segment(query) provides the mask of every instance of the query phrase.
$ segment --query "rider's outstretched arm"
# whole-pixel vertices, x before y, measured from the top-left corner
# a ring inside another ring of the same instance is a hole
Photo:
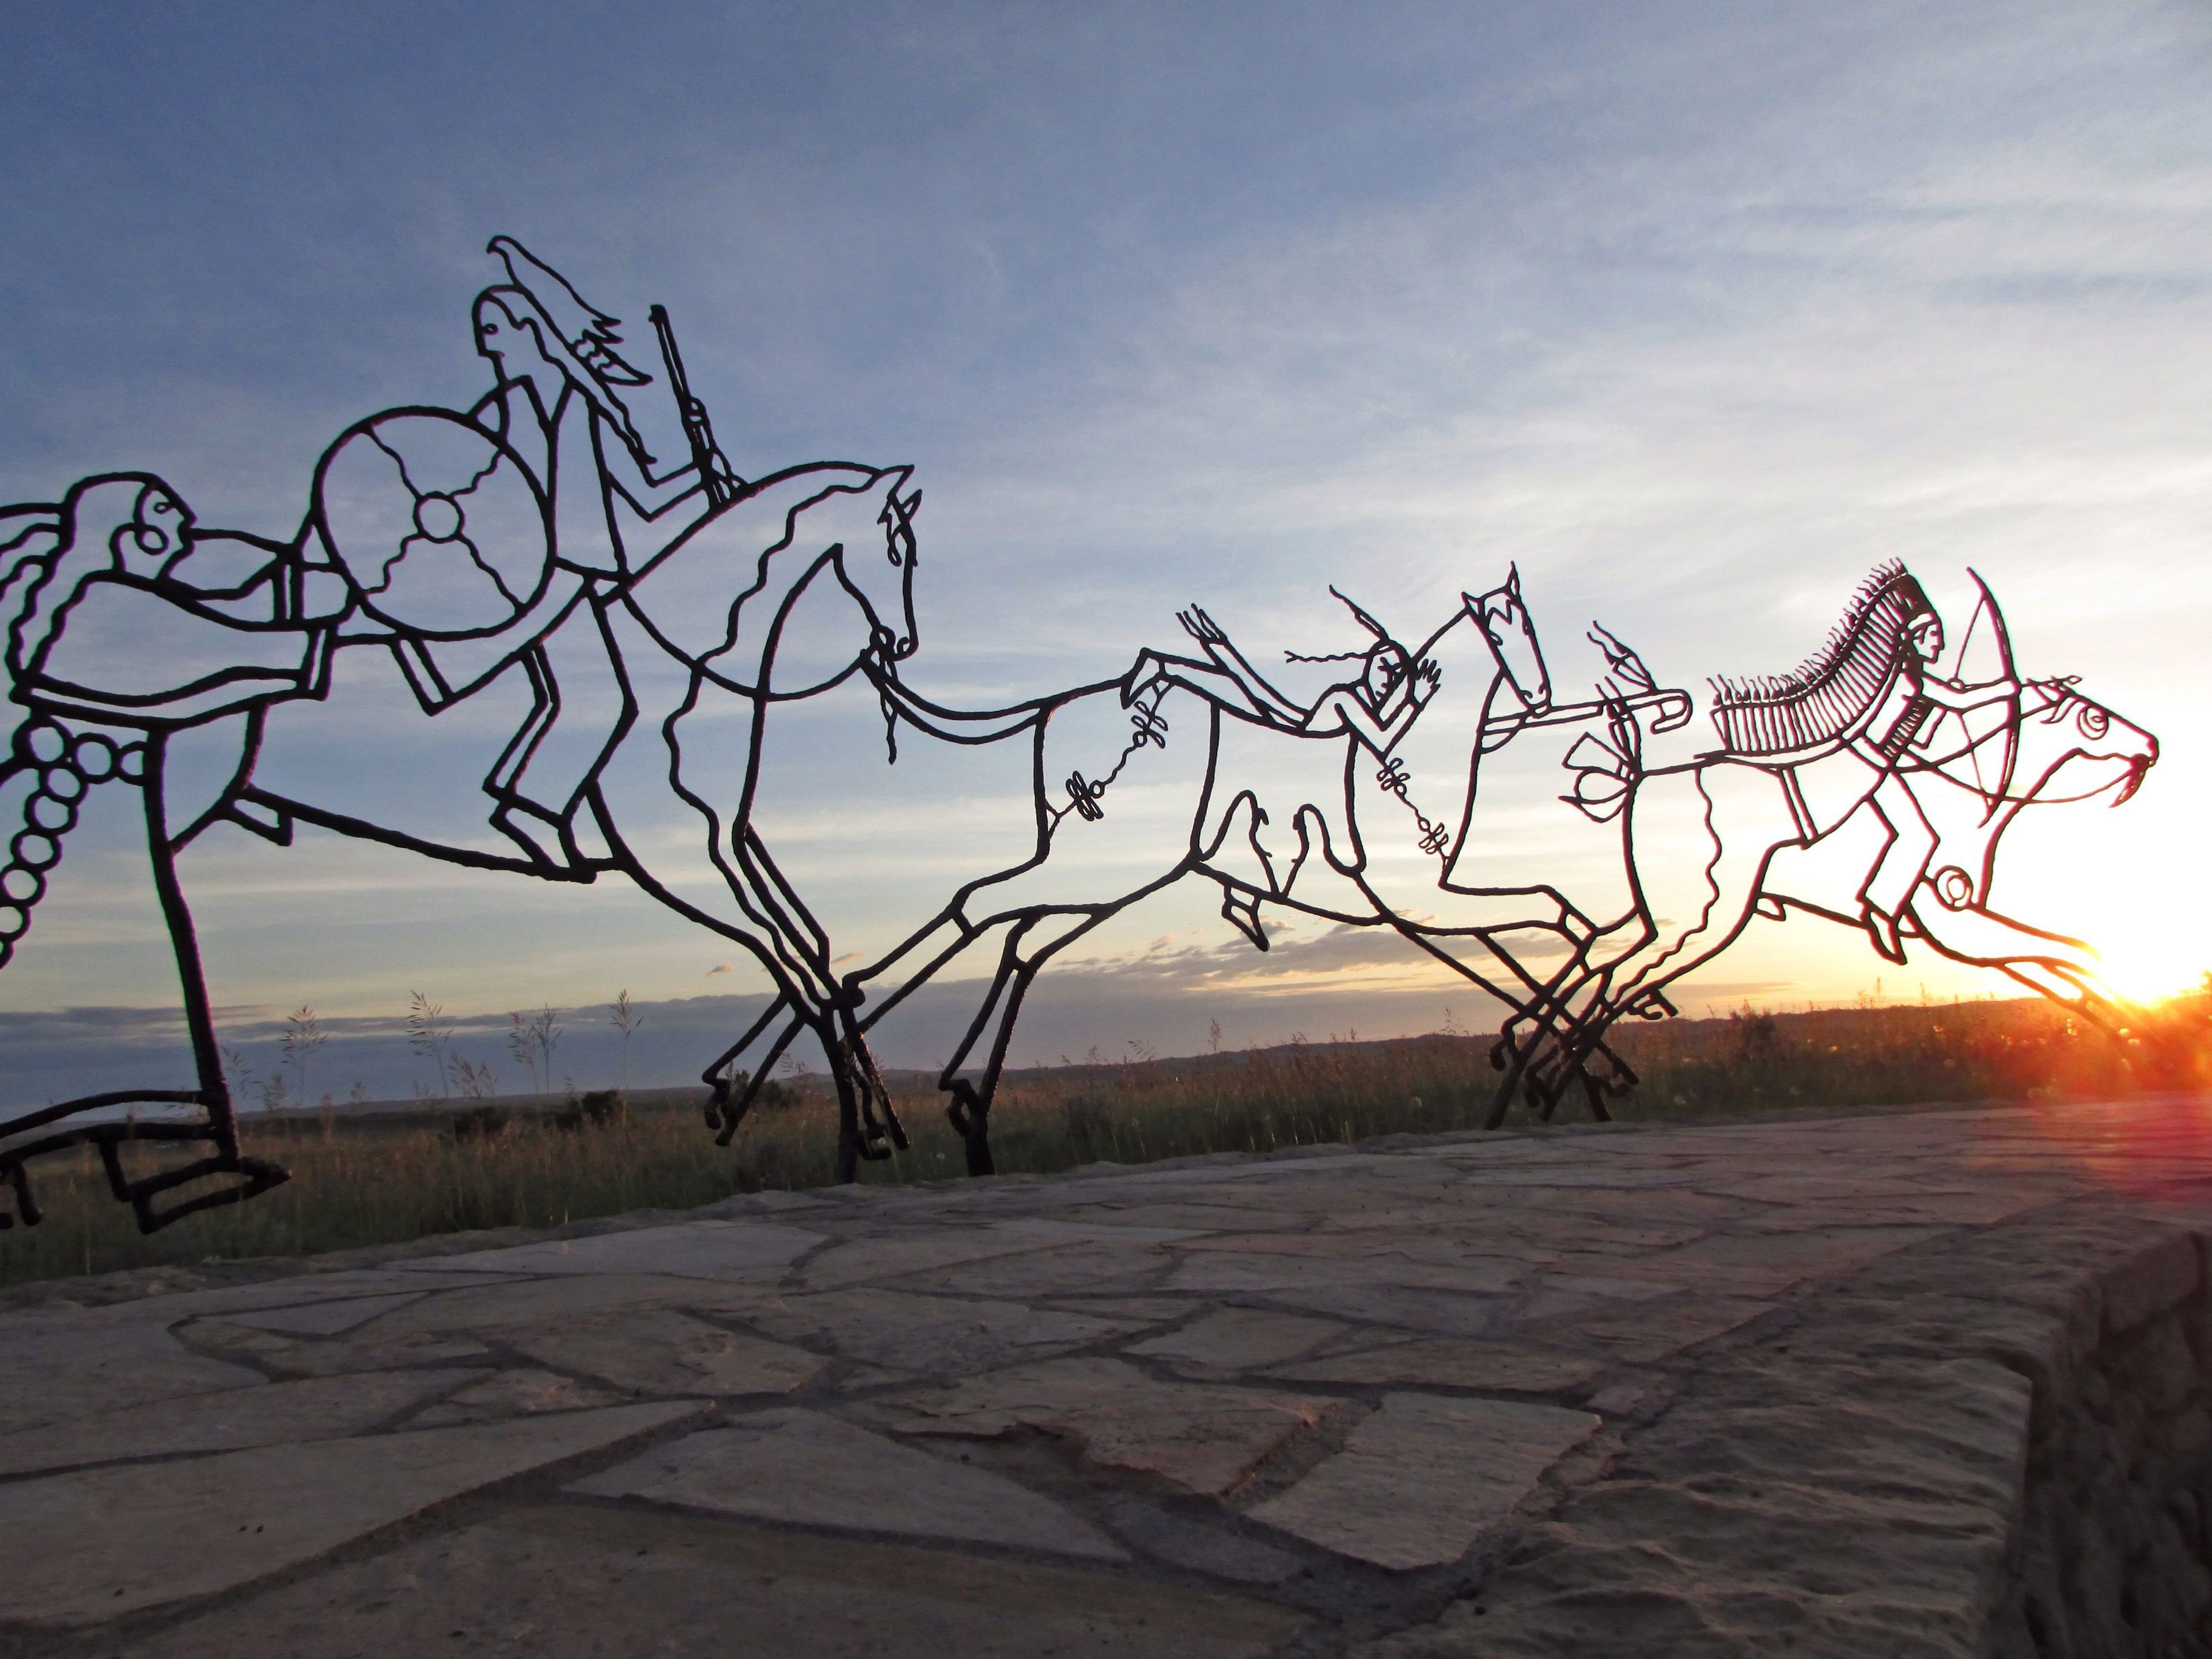
[[[1260,674],[1202,608],[1194,605],[1189,611],[1178,613],[1178,619],[1189,635],[1200,644],[1215,666],[1234,681],[1260,714],[1272,721],[1297,727],[1310,715],[1307,707],[1291,702]]]
[[[1975,685],[1945,680],[1930,674],[1923,678],[1920,694],[1939,707],[1956,712],[1963,712],[2010,700],[2021,695],[2021,684],[2016,678],[2008,677]]]
[[[708,504],[696,462],[688,461],[656,476],[644,459],[619,438],[608,441],[608,421],[595,421],[592,437],[599,453],[600,475],[610,495],[622,500],[644,521],[656,520],[686,500],[698,495],[702,509]]]

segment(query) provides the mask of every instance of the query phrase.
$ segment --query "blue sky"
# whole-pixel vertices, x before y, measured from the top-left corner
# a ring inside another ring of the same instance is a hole
[[[2194,718],[2212,594],[2212,19],[2185,4],[1250,6],[84,5],[0,14],[12,95],[1,112],[0,499],[48,501],[80,474],[129,465],[168,477],[206,522],[282,534],[297,521],[320,448],[360,416],[401,402],[466,405],[487,384],[466,326],[491,234],[513,233],[634,326],[664,301],[732,461],[750,473],[822,456],[914,464],[927,491],[915,679],[955,701],[1000,700],[1117,673],[1196,599],[1259,653],[1350,645],[1330,580],[1410,632],[1516,561],[1562,683],[1595,672],[1580,629],[1601,617],[1674,683],[1784,668],[1806,653],[1875,562],[1903,556],[1960,620],[1970,564],[1999,592],[2031,672],[2064,673],[2166,738],[2166,761],[2125,811],[2024,824],[2008,848],[2017,910],[2103,939],[2123,984],[2176,983],[2210,959],[2191,823],[2209,804]],[[242,1024],[306,1000],[343,1016],[398,1015],[416,985],[469,1012],[750,990],[744,963],[613,886],[542,891],[309,836],[286,853],[234,837],[187,857],[217,1000]],[[1097,970],[1030,1059],[1091,1040],[1188,1048],[1216,1018],[1234,1042],[1480,1018],[1437,975],[1294,930],[1308,951],[1251,956],[1196,893],[1149,904],[1087,952]],[[825,710],[781,770],[775,823],[841,941],[863,954],[967,866],[1013,802],[1002,774],[929,768],[859,790],[829,756],[868,735],[855,711]],[[0,993],[0,1014],[167,1004],[170,990],[121,800],[96,803]],[[1801,923],[1755,932],[1699,981],[1705,1000],[1793,1002],[1990,989],[1972,975],[1884,965],[1853,936]],[[1512,754],[1485,793],[1499,845],[1596,892],[1619,856],[1559,815],[1556,745]],[[313,728],[324,764],[435,772],[368,702]],[[933,1058],[942,1034],[914,1029],[893,1057]]]

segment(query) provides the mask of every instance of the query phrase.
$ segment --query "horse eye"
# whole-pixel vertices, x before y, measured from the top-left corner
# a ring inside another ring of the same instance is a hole
[[[2109,718],[2104,710],[2084,705],[2077,722],[2084,735],[2094,739],[2104,738],[2109,727]]]

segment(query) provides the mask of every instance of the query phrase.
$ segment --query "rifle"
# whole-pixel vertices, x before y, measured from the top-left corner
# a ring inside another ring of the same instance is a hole
[[[737,477],[717,445],[706,407],[690,391],[665,307],[656,303],[650,307],[649,319],[656,332],[665,370],[699,480],[712,508],[718,510],[733,500],[744,482]]]

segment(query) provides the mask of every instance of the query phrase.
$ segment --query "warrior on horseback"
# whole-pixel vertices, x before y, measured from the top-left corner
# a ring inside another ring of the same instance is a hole
[[[318,473],[315,513],[325,542],[358,587],[422,708],[434,715],[519,665],[528,682],[531,708],[483,786],[494,800],[489,821],[520,847],[536,874],[586,878],[602,864],[578,843],[579,807],[636,714],[606,611],[636,576],[727,497],[735,482],[707,455],[659,472],[620,393],[652,380],[617,354],[619,320],[586,303],[563,278],[504,235],[491,243],[510,280],[480,293],[472,309],[477,350],[494,367],[495,386],[463,416],[435,409],[393,410],[359,424],[335,443]]]
[[[1874,571],[1821,650],[1789,675],[1759,682],[1715,681],[1713,714],[1729,754],[1775,769],[1803,842],[1818,841],[1866,804],[1887,830],[1884,849],[1860,894],[1863,921],[1876,949],[1889,961],[1905,962],[1900,922],[1936,850],[1937,838],[1911,785],[1942,711],[1960,713],[2019,700],[2021,683],[2009,673],[1972,684],[1934,672],[1945,647],[1942,623],[1917,580],[1894,561]]]
[[[1355,661],[1363,665],[1359,676],[1333,685],[1304,706],[1281,693],[1255,669],[1207,613],[1199,606],[1178,614],[1178,620],[1210,659],[1204,664],[1148,647],[1140,653],[1121,684],[1124,706],[1170,684],[1194,692],[1234,718],[1317,738],[1352,735],[1381,759],[1387,758],[1435,694],[1441,675],[1432,660],[1414,664],[1410,653],[1376,619],[1333,586],[1330,589],[1374,638],[1364,650],[1313,658],[1286,652],[1290,662]]]
[[[2095,1020],[2112,1013],[2082,942],[2018,922],[1990,908],[1990,884],[1996,838],[2026,805],[2131,795],[2159,752],[2154,737],[2075,693],[2069,680],[2024,681],[2014,672],[2002,617],[1986,588],[1959,658],[1962,670],[1986,619],[1999,671],[1979,679],[1936,674],[1943,629],[1918,582],[1893,562],[1875,569],[1823,648],[1793,674],[1755,683],[1715,681],[1712,714],[1726,747],[1680,764],[1645,770],[1628,759],[1617,799],[1579,784],[1572,800],[1594,818],[1620,817],[1632,900],[1628,913],[1601,930],[1587,960],[1533,1016],[1538,1030],[1500,1045],[1509,1069],[1487,1121],[1493,1127],[1522,1083],[1547,1115],[1618,1018],[1670,1013],[1666,988],[1727,949],[1754,917],[1802,911],[1863,927],[1886,958],[1903,960],[1905,933],[1949,960],[1994,968]],[[1798,863],[1821,844],[1846,848],[1851,887]],[[1841,832],[1863,812],[1883,833],[1863,864]],[[2060,774],[2081,781],[2071,793],[2054,790]],[[1571,752],[1568,765],[1587,771],[1594,763]]]

